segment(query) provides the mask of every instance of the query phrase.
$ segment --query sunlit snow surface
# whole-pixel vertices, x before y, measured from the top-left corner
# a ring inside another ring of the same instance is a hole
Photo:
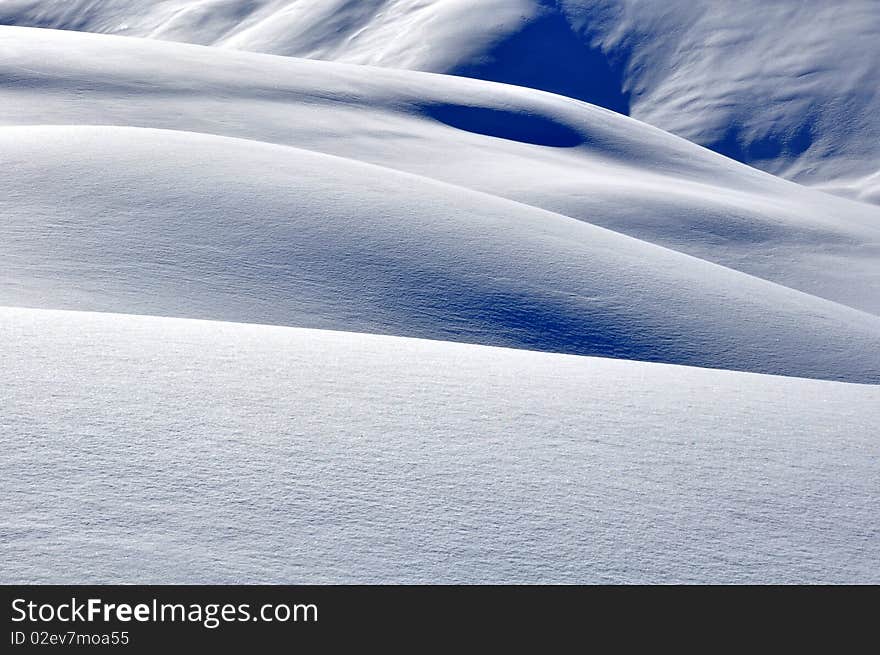
[[[880,380],[880,210],[774,178],[632,119],[557,96],[479,81],[72,32],[0,27],[8,85],[0,88],[0,180],[7,191],[1,198],[0,249],[7,269],[0,304],[163,315],[369,332],[858,382]]]
[[[880,4],[875,0],[471,0],[169,0],[154,3],[133,0],[8,0],[0,3],[0,24],[72,29],[195,43],[284,55],[464,75],[540,89],[586,101],[624,113],[772,173],[813,185],[834,185],[835,192],[875,203],[880,202],[872,176],[880,173],[880,95]]]
[[[726,21],[724,3],[638,3],[437,0],[433,2],[49,1],[0,1],[0,21],[39,27],[0,27],[0,511],[0,582],[877,582],[880,569],[880,209],[876,205],[876,112],[871,3],[850,2],[830,22],[823,11],[789,31],[799,54],[755,58],[750,53],[787,48],[772,26],[803,19],[805,3],[752,4],[750,21]],[[749,163],[816,186],[801,186],[722,156],[656,127],[675,131]],[[534,69],[517,58],[544,43]],[[611,61],[635,37],[629,63]],[[705,143],[719,124],[736,131]],[[522,86],[405,69],[464,74]],[[593,100],[656,126],[581,101]],[[733,47],[741,67],[722,65]]]
[[[356,334],[156,318],[15,309],[0,310],[0,349],[5,384],[0,430],[2,480],[0,557],[4,581],[57,582],[878,582],[880,445],[880,387],[866,386]]]

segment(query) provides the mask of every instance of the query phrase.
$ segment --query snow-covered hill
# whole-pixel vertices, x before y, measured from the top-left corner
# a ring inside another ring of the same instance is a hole
[[[760,168],[803,183],[832,185],[835,190],[870,202],[875,200],[868,178],[880,171],[877,143],[880,139],[880,5],[874,0],[804,0],[725,2],[714,0],[470,0],[169,0],[147,3],[124,0],[6,0],[0,3],[0,23],[92,31],[181,41],[286,55],[464,75],[542,89],[591,102],[635,117]]]
[[[529,90],[445,76],[261,56],[157,42],[43,30],[0,28],[0,74],[8,82],[0,87],[0,124],[74,124],[146,126],[238,137],[309,149],[380,165],[498,195],[592,223],[866,311],[880,313],[880,209],[848,202],[764,175],[639,122],[571,100]]]
[[[47,123],[57,127],[0,126],[4,222],[0,227],[9,283],[0,292],[0,302],[13,305],[157,314],[374,332],[862,382],[880,381],[880,318],[835,303],[875,312],[880,308],[879,212],[767,176],[625,117],[540,92],[454,78],[356,67],[240,53],[219,56],[212,49],[55,31],[6,28],[0,31],[6,78],[13,81],[0,91],[0,123]],[[162,126],[164,131],[107,125]]]
[[[4,379],[3,411],[0,415],[0,471],[6,492],[0,496],[0,560],[15,567],[4,568],[3,581],[65,582],[880,582],[877,487],[880,470],[880,386],[865,386],[355,334],[116,315],[6,309],[0,311],[0,350]]]
[[[749,6],[740,21],[726,3],[455,1],[55,1],[0,0],[0,21],[41,26],[0,28],[0,475],[6,484],[0,514],[0,582],[879,582],[880,207],[876,207],[876,113],[864,59],[876,51],[869,3],[850,2],[829,21],[822,4],[784,2]],[[732,131],[719,142],[773,155],[752,162],[858,202],[761,172],[649,124],[580,100],[600,102],[705,142],[718,125]],[[795,54],[779,54],[770,33],[809,43]],[[827,36],[816,30],[809,8],[829,23]],[[806,148],[794,131],[810,115]]]
[[[56,126],[0,128],[3,187],[11,191],[1,200],[0,253],[5,263],[6,283],[0,298],[4,304],[201,317],[412,336],[860,382],[880,382],[880,318],[556,214],[387,169],[288,147],[191,133],[130,128]]]

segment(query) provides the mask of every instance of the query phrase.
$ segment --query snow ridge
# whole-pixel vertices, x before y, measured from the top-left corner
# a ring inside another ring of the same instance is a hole
[[[721,3],[500,0],[326,0],[0,1],[0,21],[37,27],[0,26],[0,376],[0,475],[11,491],[0,498],[0,561],[15,563],[0,582],[358,582],[878,582],[880,388],[880,232],[872,84],[877,70],[861,65],[877,51],[870,3],[853,2],[833,12],[814,2],[742,3],[744,19]],[[640,117],[767,170],[763,172],[649,124]],[[789,35],[810,46],[783,53]],[[811,10],[829,26],[817,31]]]
[[[162,39],[291,56],[463,75],[550,91],[626,113],[743,162],[802,183],[822,186],[871,203],[876,199],[870,188],[854,184],[880,169],[876,145],[880,137],[880,114],[876,90],[880,85],[880,8],[874,0],[743,2],[624,0],[431,0],[166,0],[149,4],[127,0],[13,0],[0,4],[0,24],[59,28]]]

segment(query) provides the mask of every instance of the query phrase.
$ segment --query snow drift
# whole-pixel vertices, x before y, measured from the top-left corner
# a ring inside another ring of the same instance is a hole
[[[875,207],[877,112],[873,110],[875,27],[870,3],[850,2],[830,20],[818,3],[753,5],[742,20],[720,4],[559,1],[156,1],[0,2],[0,21],[41,27],[0,27],[0,372],[2,376],[0,546],[5,582],[872,582],[878,581],[878,433],[880,425],[880,208]],[[616,111],[651,120],[755,165],[867,202],[852,201],[774,177]],[[53,30],[48,27],[148,36],[156,40]],[[309,56],[305,59],[244,52],[235,48]],[[810,45],[780,55],[792,38]]]
[[[862,382],[880,382],[880,318],[543,210],[378,167],[283,146],[197,134],[146,129],[62,126],[0,128],[0,150],[7,163],[0,175],[8,194],[0,201],[3,221],[0,254],[6,263],[6,283],[0,301],[14,305],[130,312],[352,330]]]
[[[364,331],[863,382],[878,380],[880,318],[759,280],[755,276],[871,312],[880,309],[880,231],[873,209],[782,182],[625,117],[543,93],[470,80],[356,67],[240,53],[225,54],[220,67],[212,49],[42,30],[6,28],[0,32],[6,75],[0,123],[37,122],[69,125],[1,127],[5,220],[1,227],[8,278],[0,302],[26,306],[142,313]],[[108,127],[106,123],[159,126],[165,130]],[[673,247],[722,266],[677,254]]]
[[[866,311],[880,314],[880,210],[799,187],[733,162],[639,122],[571,100],[529,90],[459,78],[222,51],[216,49],[56,31],[0,27],[0,75],[9,82],[0,86],[0,124],[79,124],[139,126],[198,132],[289,145],[380,165],[515,200],[598,225]]]

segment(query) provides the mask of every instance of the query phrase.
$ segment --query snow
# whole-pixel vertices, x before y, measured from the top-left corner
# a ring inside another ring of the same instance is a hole
[[[741,13],[720,3],[473,1],[107,0],[0,1],[0,24],[0,39],[0,477],[0,582],[879,582],[880,211],[877,202],[876,24],[872,3],[739,3]],[[729,159],[699,143],[802,183],[807,187]]]
[[[861,382],[880,382],[880,318],[572,219],[499,198],[357,162],[289,147],[223,137],[139,128],[53,126],[0,129],[0,151],[9,163],[0,174],[8,193],[0,202],[4,218],[0,248],[7,279],[0,300],[10,305],[141,313],[382,333]]]
[[[876,204],[880,204],[880,169],[876,172],[859,179],[839,180],[821,186],[822,190],[831,193],[839,194],[844,197],[854,198],[866,202]]]
[[[861,178],[880,170],[876,144],[880,138],[880,110],[876,89],[880,86],[880,7],[875,0],[793,0],[722,2],[711,0],[431,0],[169,0],[147,3],[124,0],[10,0],[0,4],[0,23],[62,28],[173,40],[284,55],[464,75],[546,90],[611,108],[778,175],[809,184],[824,185]],[[876,203],[876,196],[855,193],[851,196]]]
[[[85,34],[0,27],[0,75],[11,82],[0,87],[0,125],[44,124],[141,126],[206,133],[287,145],[372,163],[504,197],[572,217],[875,314],[880,313],[880,209],[818,193],[737,164],[642,123],[574,101],[530,90],[458,78],[221,51],[214,49]],[[578,146],[564,147],[534,144],[535,139]]]
[[[378,336],[174,319],[7,308],[0,311],[0,356],[5,384],[0,430],[2,480],[0,558],[4,582],[199,582],[878,582],[880,508],[876,482],[880,473],[880,386],[867,386]]]

